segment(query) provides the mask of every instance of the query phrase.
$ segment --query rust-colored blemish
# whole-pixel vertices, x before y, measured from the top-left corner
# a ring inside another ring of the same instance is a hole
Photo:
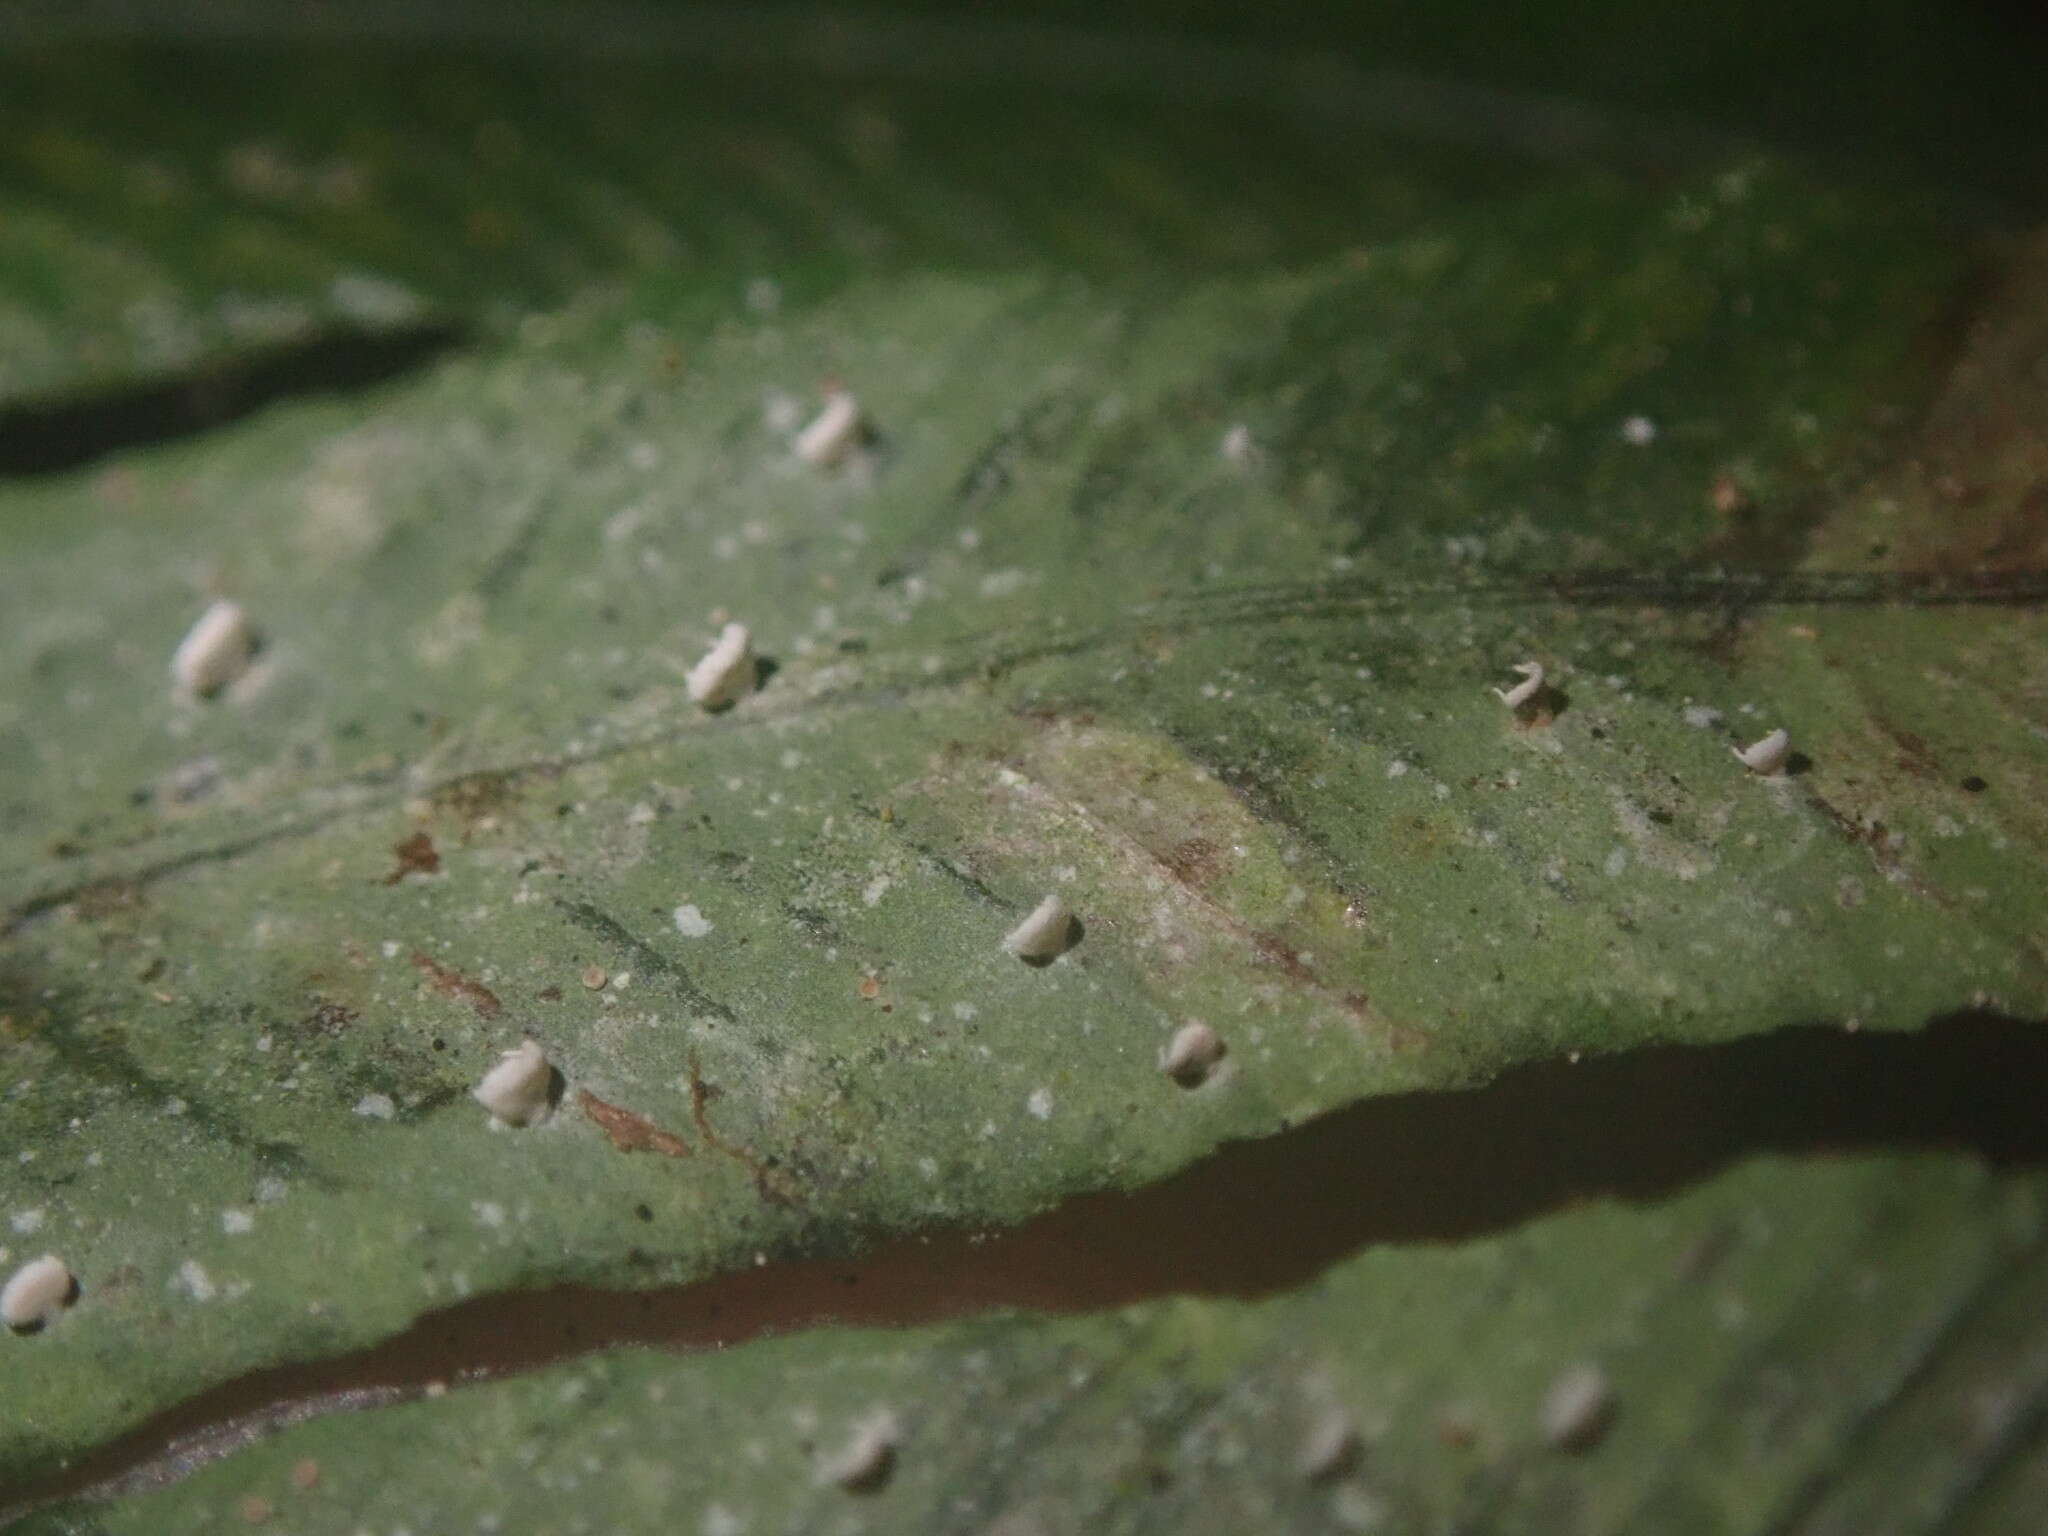
[[[1203,888],[1216,879],[1222,869],[1222,850],[1213,840],[1205,837],[1193,837],[1180,842],[1161,857],[1160,861],[1178,882],[1196,888]]]
[[[339,1035],[359,1016],[359,1011],[323,998],[316,998],[314,1009],[299,1023],[301,1033],[331,1037]]]
[[[796,1189],[788,1176],[750,1150],[720,1136],[711,1125],[708,1114],[708,1103],[716,1090],[704,1081],[696,1057],[692,1054],[688,1067],[693,1118],[697,1131],[706,1146],[740,1163],[750,1173],[763,1200],[775,1205],[792,1205],[796,1203]]]
[[[1736,477],[1731,473],[1725,471],[1716,475],[1711,483],[1708,494],[1709,505],[1717,514],[1726,517],[1747,511],[1750,505],[1750,498]]]
[[[1885,729],[1900,750],[1896,761],[1899,768],[1917,777],[1940,782],[1943,776],[1934,755],[1923,738],[1914,732],[1888,725],[1880,719],[1877,723]]]
[[[863,1000],[872,1001],[880,995],[881,983],[877,977],[870,975],[862,978],[857,987],[857,993]]]
[[[681,1138],[661,1129],[638,1114],[603,1100],[587,1090],[579,1090],[578,1103],[588,1117],[602,1129],[615,1148],[624,1152],[651,1151],[673,1158],[683,1158],[691,1155],[691,1149]]]
[[[483,1018],[496,1018],[503,1010],[497,995],[481,983],[416,951],[411,955],[411,963],[425,976],[430,987],[442,995],[467,1004]]]
[[[422,829],[393,844],[394,866],[383,878],[381,883],[387,886],[397,885],[409,874],[433,875],[440,870],[440,858],[429,834]]]
[[[461,824],[465,837],[483,828],[500,813],[518,802],[517,786],[523,770],[500,769],[475,772],[452,779],[436,787],[429,795],[429,801],[435,811],[452,817]],[[560,771],[549,766],[539,766],[530,770],[551,777]]]
[[[1255,931],[1251,936],[1254,947],[1261,959],[1280,968],[1289,979],[1299,984],[1310,986],[1318,985],[1318,979],[1312,969],[1303,963],[1298,951],[1279,934],[1269,931]]]
[[[1888,570],[1960,577],[2036,571],[2048,565],[2048,439],[2039,428],[2048,407],[2048,377],[2038,364],[2048,346],[2048,232],[2038,231],[2008,248],[2005,258],[1977,284],[1966,323],[1944,322],[1939,340],[1948,352],[1946,376],[1914,435],[1894,462],[1853,495],[1842,498],[1815,533],[1808,555],[1817,562],[1879,559]],[[1906,508],[1908,516],[1872,522],[1872,508]]]

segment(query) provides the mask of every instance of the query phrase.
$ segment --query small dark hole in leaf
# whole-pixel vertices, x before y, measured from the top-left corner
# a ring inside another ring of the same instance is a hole
[[[1983,792],[1988,786],[1986,780],[1976,775],[1970,775],[1961,780],[1960,787],[1967,792],[1975,794]]]

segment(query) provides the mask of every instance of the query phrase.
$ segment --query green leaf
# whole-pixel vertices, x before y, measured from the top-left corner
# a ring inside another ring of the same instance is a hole
[[[1341,1263],[1301,1290],[1254,1302],[1182,1297],[1068,1319],[986,1318],[912,1330],[821,1330],[690,1357],[619,1351],[431,1399],[303,1424],[157,1494],[51,1511],[26,1531],[203,1532],[270,1515],[291,1531],[681,1529],[708,1530],[1242,1531],[1247,1529],[1746,1530],[2024,1530],[2029,1468],[2000,1462],[2048,1388],[2037,1317],[2048,1290],[2041,1177],[1992,1178],[1965,1159],[1870,1157],[1817,1165],[1758,1160],[1650,1209],[1596,1204],[1459,1246],[1382,1247]],[[902,1439],[879,1489],[843,1491],[828,1475],[847,1440],[877,1412],[894,1414]],[[1591,1367],[1607,1381],[1609,1409],[1574,1445],[1553,1444],[1544,1405],[1566,1373]],[[907,1278],[900,1265],[848,1275],[866,1286]]]
[[[648,58],[268,37],[262,48],[49,36],[14,65],[0,209],[0,677],[0,1089],[11,1145],[5,1263],[59,1250],[83,1284],[73,1312],[9,1351],[0,1481],[31,1491],[108,1438],[254,1370],[359,1351],[454,1303],[571,1283],[649,1289],[866,1248],[889,1234],[1016,1224],[1082,1192],[1144,1187],[1237,1142],[1390,1094],[1470,1088],[1525,1063],[1730,1040],[1800,1024],[1898,1031],[1968,1009],[2037,1018],[2048,1004],[2041,799],[2040,248],[1980,238],[1912,184],[1690,132],[1636,142],[1625,116],[1540,167],[1512,152],[1555,121],[1527,97],[1336,74],[1288,107],[1270,57],[961,27],[922,77],[893,23],[811,33],[809,62],[750,71],[750,23],[648,18]],[[734,1355],[725,1389],[693,1367],[597,1360],[562,1377],[775,1396],[784,1369],[880,1370],[882,1344],[826,1335]],[[1372,1299],[1301,1296],[1238,1312],[1159,1306],[1136,1329],[1215,1329],[1217,1381],[1291,1329],[1336,1334]],[[252,673],[204,704],[172,696],[169,654],[214,594],[240,601],[263,638]],[[495,1133],[468,1090],[522,1036],[542,1042],[568,1091],[547,1126]],[[758,693],[717,715],[691,705],[683,674],[731,617],[774,663]],[[858,394],[874,434],[854,463],[818,471],[789,442],[835,378]],[[1080,944],[1043,969],[1007,955],[1002,937],[1050,890],[1080,916]],[[1026,1375],[1072,1346],[1067,1329],[1004,1321],[931,1336],[934,1362],[986,1327]],[[1191,1018],[1224,1038],[1224,1069],[1192,1092],[1159,1071],[1161,1048]],[[451,1401],[309,1429],[320,1437],[469,1433]],[[1783,725],[1798,751],[1788,775],[1752,775],[1730,751]],[[560,1379],[462,1399],[531,1426]],[[1549,690],[1520,715],[1492,696],[1533,658]],[[1428,1291],[1417,1254],[1365,1254],[1358,1269]],[[1966,1222],[1946,1164],[1913,1222]],[[1047,68],[1116,67],[1047,112]],[[607,1409],[554,1426],[564,1435],[639,1432]],[[1644,1215],[1609,1212],[1619,1275]]]

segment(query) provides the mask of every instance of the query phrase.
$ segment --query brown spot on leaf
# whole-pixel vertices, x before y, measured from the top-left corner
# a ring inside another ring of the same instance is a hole
[[[2039,426],[2048,416],[2048,373],[2039,364],[2048,351],[2048,232],[2038,231],[2017,244],[1989,280],[1966,325],[1946,336],[1954,351],[1941,390],[1900,460],[1859,493],[1843,499],[1813,539],[1813,558],[1850,564],[1880,543],[1889,569],[1953,576],[2036,571],[2048,566],[2048,439]]]
[[[461,824],[465,838],[480,830],[486,830],[498,814],[516,803],[520,770],[502,770],[477,771],[448,781],[432,790],[428,800],[435,811],[452,817]],[[553,777],[555,770],[543,769],[536,770]]]
[[[302,1033],[331,1037],[339,1035],[359,1016],[358,1011],[325,999],[316,999],[315,1006],[310,1014],[300,1022],[299,1028]]]
[[[624,1152],[645,1150],[676,1158],[690,1157],[691,1149],[681,1138],[661,1129],[637,1114],[599,1098],[587,1090],[579,1090],[578,1103],[588,1117],[603,1130],[614,1147]]]
[[[1727,471],[1714,476],[1708,495],[1710,505],[1717,514],[1725,517],[1749,510],[1749,497],[1735,476]]]
[[[439,964],[423,953],[414,952],[410,962],[426,977],[429,987],[442,995],[467,1004],[483,1018],[496,1018],[502,1011],[500,1000],[489,988],[453,969]]]
[[[1291,980],[1303,985],[1314,986],[1319,983],[1312,969],[1303,962],[1298,951],[1279,934],[1268,931],[1257,931],[1252,936],[1254,946],[1261,959],[1280,968]]]
[[[712,1149],[739,1162],[753,1177],[758,1193],[766,1203],[785,1206],[795,1204],[797,1191],[787,1173],[748,1149],[721,1137],[710,1125],[707,1106],[718,1090],[704,1081],[694,1054],[688,1066],[694,1124],[705,1144]]]
[[[1222,868],[1221,849],[1212,839],[1194,836],[1179,843],[1161,857],[1161,863],[1180,883],[1197,888],[1205,887],[1217,877]]]
[[[1881,720],[1878,723],[1889,733],[1899,749],[1897,764],[1901,769],[1918,777],[1936,781],[1942,778],[1938,764],[1924,739],[1915,732],[1890,726]]]
[[[392,846],[395,862],[393,869],[383,877],[382,883],[389,886],[398,884],[408,874],[432,875],[440,870],[440,858],[428,833],[420,829]]]

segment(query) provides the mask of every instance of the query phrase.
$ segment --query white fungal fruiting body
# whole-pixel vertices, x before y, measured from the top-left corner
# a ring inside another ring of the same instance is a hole
[[[893,1410],[877,1409],[854,1425],[848,1439],[838,1452],[819,1461],[816,1477],[821,1484],[834,1484],[849,1490],[862,1490],[876,1487],[886,1478],[901,1440],[901,1426]]]
[[[864,420],[860,406],[854,396],[842,389],[830,393],[823,409],[795,438],[795,452],[804,462],[818,468],[828,468],[842,460],[861,440],[864,430]]]
[[[1789,733],[1780,727],[1746,748],[1731,748],[1735,756],[1751,771],[1760,775],[1772,775],[1781,771],[1789,755]]]
[[[692,701],[705,708],[716,708],[732,703],[755,687],[758,676],[758,665],[752,649],[750,632],[744,624],[726,623],[713,647],[690,669],[685,682]]]
[[[210,605],[175,649],[170,668],[179,693],[194,698],[209,697],[234,682],[247,668],[254,648],[253,635],[242,607],[232,601],[219,600]]]
[[[499,1123],[521,1127],[532,1126],[545,1120],[551,1111],[550,1092],[553,1082],[553,1069],[539,1044],[529,1037],[514,1049],[506,1052],[473,1091],[473,1095]]]
[[[1592,1445],[1605,1433],[1614,1413],[1614,1392],[1606,1374],[1597,1364],[1583,1363],[1568,1367],[1555,1378],[1545,1396],[1539,1417],[1545,1440],[1556,1450],[1580,1450]]]
[[[1209,1025],[1198,1020],[1186,1023],[1177,1031],[1160,1055],[1160,1069],[1168,1076],[1185,1086],[1193,1086],[1205,1080],[1227,1052],[1224,1042]]]
[[[1539,662],[1530,661],[1517,664],[1510,669],[1523,677],[1523,681],[1505,690],[1497,688],[1493,690],[1503,703],[1512,710],[1520,710],[1536,698],[1543,689],[1545,681],[1545,669]]]
[[[1072,925],[1072,915],[1062,898],[1054,894],[1046,897],[1005,939],[1004,946],[1010,953],[1024,960],[1046,961],[1058,957],[1068,946]]]
[[[1359,1447],[1358,1433],[1348,1414],[1338,1407],[1332,1406],[1325,1409],[1312,1423],[1297,1455],[1296,1465],[1303,1477],[1316,1482],[1327,1480],[1342,1472],[1356,1457]]]
[[[0,1320],[15,1333],[33,1333],[53,1322],[76,1297],[76,1282],[64,1262],[54,1255],[44,1255],[25,1264],[13,1274],[0,1291]]]

